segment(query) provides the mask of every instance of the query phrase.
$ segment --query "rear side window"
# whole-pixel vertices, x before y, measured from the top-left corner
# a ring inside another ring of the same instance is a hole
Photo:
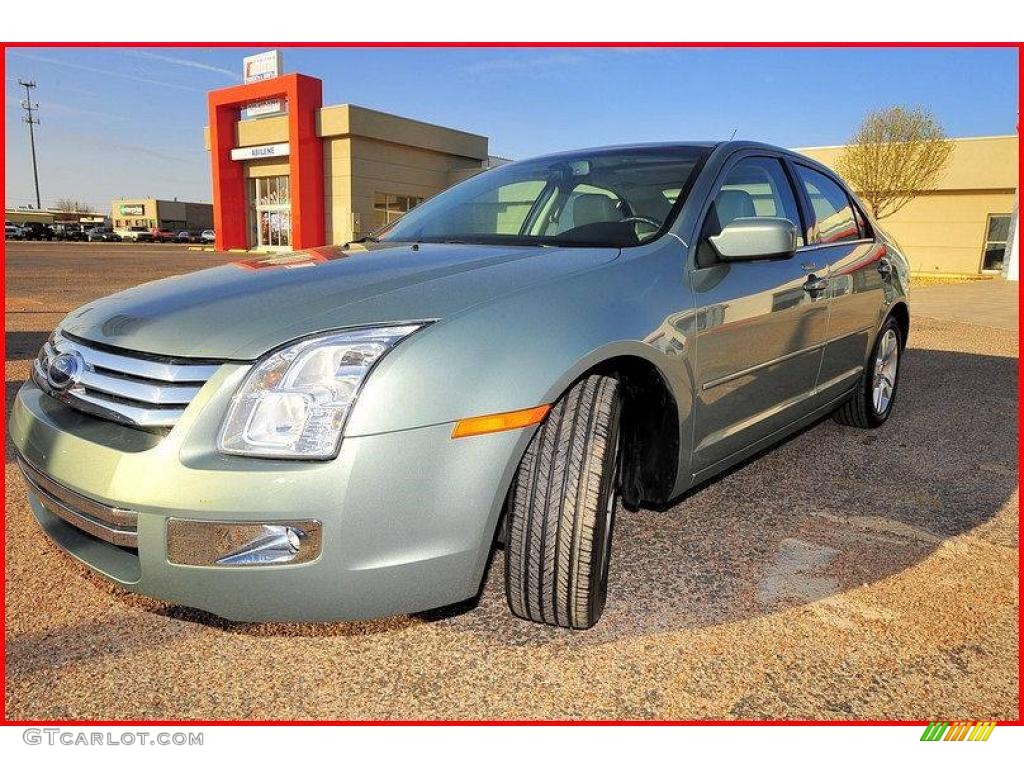
[[[873,232],[863,213],[856,203],[853,203],[853,210],[860,232],[862,238],[873,238]]]
[[[817,244],[830,244],[861,239],[861,232],[851,204],[845,191],[826,175],[801,165],[796,165],[796,171],[810,201],[816,220]]]

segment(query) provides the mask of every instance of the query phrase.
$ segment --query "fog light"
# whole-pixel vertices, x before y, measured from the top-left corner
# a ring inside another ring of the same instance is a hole
[[[288,565],[309,562],[319,556],[321,545],[321,527],[319,521],[299,521],[255,523],[229,523],[171,518],[167,522],[167,558],[170,563],[182,565],[238,567],[243,566]]]
[[[292,562],[300,549],[300,539],[295,529],[288,526],[270,525],[263,525],[261,533],[254,539],[237,550],[222,557],[215,562],[219,565],[256,565]]]

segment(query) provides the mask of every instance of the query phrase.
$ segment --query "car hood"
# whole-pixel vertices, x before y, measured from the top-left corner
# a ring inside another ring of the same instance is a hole
[[[329,247],[242,260],[210,269],[151,282],[93,302],[70,313],[61,323],[62,330],[86,340],[134,351],[174,357],[252,360],[273,348],[305,335],[344,327],[418,320],[439,320],[512,291],[602,264],[617,257],[619,250],[612,248],[570,248],[444,244],[376,244],[367,246]]]

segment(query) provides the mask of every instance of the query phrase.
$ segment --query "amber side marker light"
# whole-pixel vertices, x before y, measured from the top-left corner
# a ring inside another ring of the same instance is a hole
[[[453,430],[452,435],[453,439],[521,428],[533,425],[542,421],[550,410],[551,406],[547,404],[527,409],[509,412],[472,417],[458,421]]]

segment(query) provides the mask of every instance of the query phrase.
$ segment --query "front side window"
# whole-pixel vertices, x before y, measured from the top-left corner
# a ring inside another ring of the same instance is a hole
[[[861,232],[850,201],[846,193],[838,184],[822,173],[801,165],[796,165],[797,173],[811,204],[816,219],[816,243],[821,244],[831,244],[861,239]]]
[[[741,218],[784,218],[793,223],[801,232],[801,222],[794,193],[788,178],[779,160],[768,157],[749,157],[741,160],[729,170],[705,217],[698,248],[698,265],[707,266],[717,260],[717,256],[708,239],[721,233],[722,229],[735,220]],[[804,240],[801,233],[798,237],[797,246],[803,246]]]
[[[682,203],[692,177],[708,150],[697,147],[653,147],[573,153],[509,164],[478,175],[431,199],[376,235],[383,241],[627,247],[649,242],[666,230]]]
[[[1003,215],[995,214],[989,216],[987,227],[982,266],[983,270],[997,271],[1002,269],[1006,249],[1009,237],[1011,216],[1007,214]]]

